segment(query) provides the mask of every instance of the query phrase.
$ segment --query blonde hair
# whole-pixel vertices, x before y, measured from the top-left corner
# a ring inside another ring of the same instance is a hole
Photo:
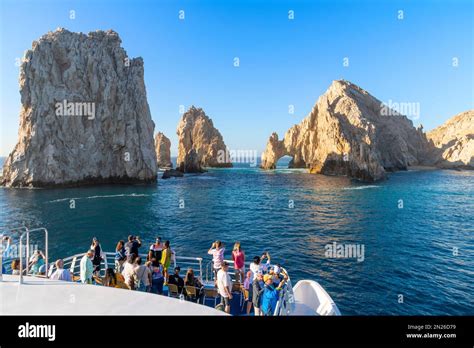
[[[18,270],[20,265],[20,261],[16,259],[14,260],[13,260],[11,264],[11,268],[14,270]]]
[[[235,242],[233,250],[234,250],[238,249],[240,252],[241,248],[241,245],[239,241],[238,241],[236,242]]]

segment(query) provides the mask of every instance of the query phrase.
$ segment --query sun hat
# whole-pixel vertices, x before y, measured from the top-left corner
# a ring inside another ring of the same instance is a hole
[[[265,274],[263,279],[265,283],[269,280],[273,279],[271,278],[273,277],[269,274]]]

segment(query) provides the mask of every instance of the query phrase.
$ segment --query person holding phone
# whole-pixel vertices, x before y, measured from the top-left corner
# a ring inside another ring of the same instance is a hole
[[[225,249],[223,243],[218,240],[213,243],[212,244],[210,249],[208,250],[208,254],[213,256],[212,262],[213,262],[214,279],[217,279],[217,274],[218,272],[221,268],[224,261],[224,255]]]

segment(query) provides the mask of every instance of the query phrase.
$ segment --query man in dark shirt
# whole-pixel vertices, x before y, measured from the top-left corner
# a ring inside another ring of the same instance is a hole
[[[126,245],[124,247],[126,251],[126,255],[128,256],[129,255],[134,254],[138,256],[139,252],[139,247],[141,247],[141,242],[139,238],[132,235],[129,235],[128,238],[128,242],[124,244]]]
[[[177,285],[179,293],[182,293],[182,291],[184,287],[184,280],[179,275],[180,271],[180,267],[179,266],[174,269],[174,274],[169,276],[169,278],[168,283],[171,284]]]

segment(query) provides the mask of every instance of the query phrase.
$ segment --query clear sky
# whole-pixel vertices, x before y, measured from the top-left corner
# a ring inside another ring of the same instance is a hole
[[[179,106],[183,105],[187,108],[191,105],[202,107],[221,132],[228,147],[234,150],[263,150],[270,134],[275,130],[281,135],[292,125],[300,122],[310,111],[317,99],[329,86],[333,80],[344,78],[364,88],[382,101],[420,103],[420,117],[414,123],[422,123],[428,131],[456,114],[474,107],[473,18],[473,0],[437,1],[368,1],[318,0],[284,1],[134,0],[121,1],[89,0],[1,0],[0,123],[0,156],[5,156],[13,149],[18,132],[20,101],[16,61],[41,35],[58,27],[84,32],[112,29],[119,33],[123,46],[130,57],[143,56],[148,100],[157,131],[162,131],[172,140],[172,156],[177,154],[176,127],[180,119]],[[240,67],[234,67],[234,57],[239,57]],[[185,20],[179,18],[179,10],[184,10]],[[290,10],[294,11],[294,20],[287,18]],[[289,114],[289,105],[294,105],[294,114]],[[349,66],[343,66],[345,56],[349,59]],[[70,18],[70,10],[75,11],[75,19]],[[453,66],[453,58],[457,59],[458,67]]]

